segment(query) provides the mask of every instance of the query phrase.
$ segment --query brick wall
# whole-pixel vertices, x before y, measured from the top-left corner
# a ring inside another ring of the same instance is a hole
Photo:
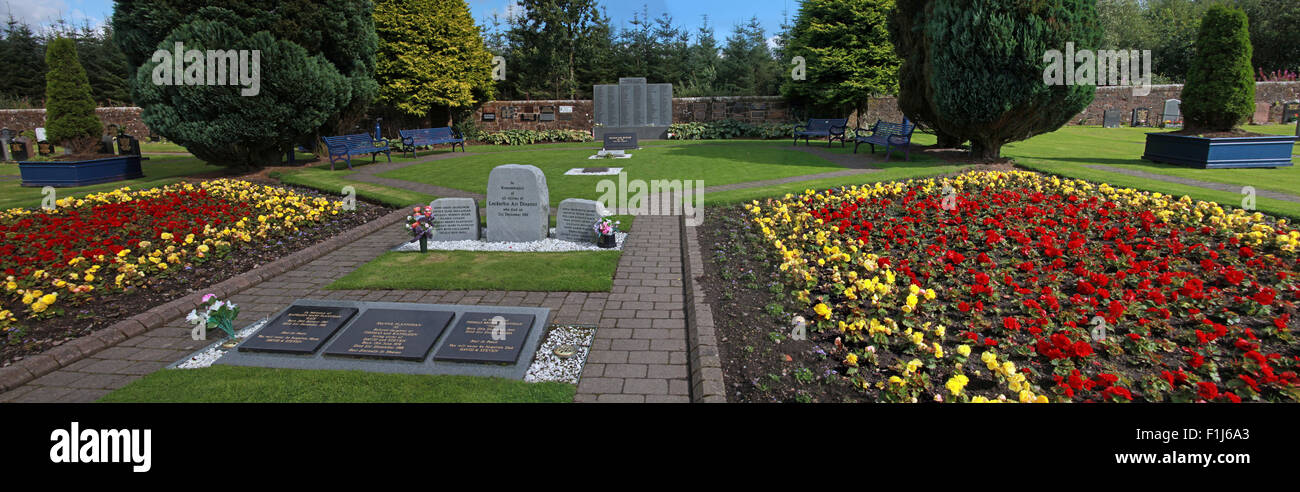
[[[124,129],[125,133],[144,139],[149,135],[149,131],[141,119],[141,108],[135,107],[104,107],[96,109],[97,115],[106,129],[109,124],[115,124]],[[45,126],[45,109],[7,109],[0,111],[0,128],[8,128],[19,132]]]
[[[1180,99],[1182,85],[1156,85],[1151,87],[1150,93],[1144,96],[1134,96],[1131,88],[1119,87],[1099,87],[1092,103],[1082,112],[1072,120],[1071,124],[1101,125],[1104,110],[1117,109],[1121,111],[1121,121],[1127,126],[1133,109],[1143,107],[1151,109],[1151,119],[1156,122],[1163,110],[1164,101],[1168,99]],[[1269,121],[1273,123],[1281,123],[1282,102],[1300,99],[1300,82],[1257,82],[1256,87],[1256,103],[1271,104]]]

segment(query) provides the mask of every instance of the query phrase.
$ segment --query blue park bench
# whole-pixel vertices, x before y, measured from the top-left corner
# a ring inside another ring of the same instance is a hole
[[[453,153],[456,145],[460,145],[462,152],[465,152],[464,139],[456,131],[449,127],[432,128],[407,130],[399,130],[404,152],[409,151],[415,156],[419,156],[415,149],[419,146],[430,146],[438,144],[451,144]]]
[[[903,147],[905,151],[905,160],[910,160],[910,139],[916,126],[905,118],[902,124],[878,120],[870,130],[856,129],[854,153],[856,153],[858,146],[865,143],[871,146],[872,153],[874,153],[876,145],[881,145],[885,147],[886,161],[889,160],[891,148]],[[871,135],[865,135],[868,131]]]
[[[824,137],[828,138],[828,148],[833,140],[840,140],[843,147],[845,144],[845,133],[847,125],[847,119],[809,119],[806,124],[796,126],[794,129],[794,145],[797,145],[798,140],[802,137],[808,146],[810,137]]]
[[[372,162],[376,161],[378,153],[384,153],[391,163],[391,152],[388,140],[382,138],[375,140],[370,134],[359,134],[321,137],[327,148],[332,171],[336,161],[345,161],[351,170],[351,156],[368,154],[372,155]]]

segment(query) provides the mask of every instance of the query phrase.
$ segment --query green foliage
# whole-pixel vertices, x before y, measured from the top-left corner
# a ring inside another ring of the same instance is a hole
[[[767,44],[764,31],[755,16],[746,24],[737,24],[728,38],[722,50],[722,58],[718,66],[718,77],[714,95],[770,95],[777,94],[783,80],[788,74],[783,66],[776,60]]]
[[[1237,4],[1247,12],[1250,30],[1250,36],[1253,52],[1252,63],[1256,68],[1268,72],[1279,70],[1288,70],[1300,73],[1300,43],[1296,42],[1296,30],[1300,23],[1300,2],[1293,0],[1238,0]]]
[[[1196,45],[1197,57],[1193,60],[1187,83],[1182,92],[1182,108],[1189,128],[1224,131],[1232,128],[1250,116],[1254,112],[1255,86],[1251,64],[1252,52],[1246,15],[1243,11],[1216,5],[1207,11],[1202,21]]]
[[[351,132],[379,89],[373,77],[376,42],[370,1],[248,0],[222,1],[166,0],[146,1],[117,1],[112,21],[115,37],[133,70],[132,92],[147,125],[161,135],[181,145],[208,162],[237,167],[254,167],[278,163],[283,152],[290,144],[318,145],[319,136]],[[151,58],[157,49],[171,51],[177,42],[183,42],[186,50],[260,50],[260,92],[253,96],[241,96],[242,85],[154,85],[152,75],[159,62]]]
[[[504,36],[506,40],[507,77],[501,84],[503,93],[513,98],[528,96],[534,98],[574,99],[590,94],[592,84],[610,82],[611,75],[600,68],[608,64],[612,55],[612,37],[607,17],[602,14],[594,0],[523,0],[518,3],[522,9],[522,14],[509,20],[510,28]]]
[[[727,119],[718,121],[704,122],[675,123],[669,126],[669,138],[677,140],[706,140],[729,139],[777,139],[792,138],[795,123],[766,123],[754,124],[737,120]]]
[[[896,92],[900,60],[895,55],[886,25],[887,14],[894,8],[894,0],[806,0],[801,6],[790,35],[789,46],[785,53],[787,62],[794,56],[802,56],[806,61],[806,80],[786,79],[781,92],[793,102],[813,109],[815,114],[843,116],[854,110],[864,112],[871,97]]]
[[[924,30],[919,28],[925,21],[925,16],[933,2],[927,1],[905,1],[897,4],[894,11],[889,16],[889,29],[893,46],[901,62],[898,71],[899,85],[907,90],[899,90],[896,100],[901,111],[912,123],[922,128],[929,128],[937,137],[936,145],[942,148],[954,148],[962,145],[962,139],[938,129],[936,124],[937,118],[930,104],[931,96],[930,86],[926,81],[926,67],[929,62],[929,48],[926,43]]]
[[[493,97],[493,85],[491,80],[492,54],[488,52],[464,0],[379,0],[374,9],[375,26],[379,41],[375,77],[380,85],[378,100],[412,116],[427,116],[432,107],[460,108],[469,107]]]
[[[78,153],[88,152],[92,148],[95,139],[103,129],[95,111],[96,105],[92,97],[88,78],[78,59],[74,41],[67,38],[60,38],[49,42],[45,59],[49,69],[46,75],[46,121],[45,126],[48,140]]]
[[[1075,85],[1047,85],[1042,78],[1047,65],[1043,54],[1049,50],[1063,50],[1068,42],[1073,42],[1077,49],[1095,49],[1101,40],[1094,0],[1065,0],[1028,4],[1012,0],[928,0],[913,18],[897,20],[919,30],[925,49],[903,48],[898,54],[909,57],[908,63],[917,63],[921,75],[900,86],[900,99],[921,100],[932,110],[933,121],[928,122],[941,133],[956,139],[970,141],[974,158],[997,159],[1003,144],[1058,129],[1091,102],[1096,87]]]
[[[13,100],[25,100],[38,105],[44,99],[45,91],[44,77],[46,70],[43,43],[29,27],[13,18],[11,14],[4,28],[3,37],[0,41],[0,64],[6,68],[0,71],[0,93]]]
[[[586,142],[593,141],[592,135],[588,132],[580,130],[562,129],[549,129],[545,130],[509,130],[486,133],[481,132],[477,135],[476,139],[484,143],[495,145],[525,145],[537,143]]]

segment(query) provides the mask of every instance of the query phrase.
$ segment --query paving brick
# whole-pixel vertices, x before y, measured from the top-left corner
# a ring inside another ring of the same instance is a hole
[[[627,379],[624,383],[623,392],[627,394],[655,394],[662,395],[668,393],[668,383],[666,379]]]

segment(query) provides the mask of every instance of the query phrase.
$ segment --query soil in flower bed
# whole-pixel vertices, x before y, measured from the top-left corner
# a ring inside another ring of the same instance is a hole
[[[80,304],[64,306],[64,315],[42,320],[21,319],[21,336],[9,333],[9,343],[0,348],[0,367],[8,365],[28,355],[37,354],[68,341],[114,324],[127,318],[259,267],[334,237],[338,234],[385,215],[395,209],[358,200],[356,212],[327,215],[321,222],[260,244],[252,243],[242,245],[220,260],[201,263],[190,263],[168,275],[154,278],[148,283],[124,291],[92,296],[90,300]],[[308,188],[280,185],[300,195],[311,197],[336,198]],[[0,300],[0,308],[21,312],[22,304]]]
[[[1173,135],[1209,138],[1228,138],[1251,137],[1275,137],[1280,135],[1263,134],[1251,132],[1243,129],[1237,128],[1227,131],[1217,131],[1201,129],[1185,128],[1184,129],[1167,133]]]
[[[797,304],[782,285],[775,267],[781,261],[769,253],[750,222],[743,220],[744,210],[739,205],[709,211],[710,220],[700,227],[701,245],[709,245],[705,252],[703,290],[714,314],[721,355],[728,402],[845,402],[871,399],[849,385],[848,379],[842,376],[839,359],[844,358],[845,350],[836,348],[833,337],[826,333],[814,333],[810,322],[806,328],[806,340],[792,339],[791,315],[798,312]]]

